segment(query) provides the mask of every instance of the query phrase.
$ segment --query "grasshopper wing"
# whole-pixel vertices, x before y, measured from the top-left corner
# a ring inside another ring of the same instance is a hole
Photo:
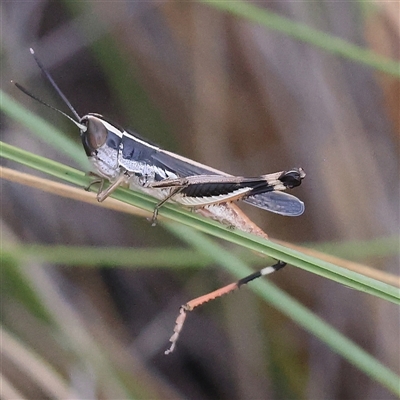
[[[265,210],[282,215],[287,216],[298,216],[302,215],[305,209],[304,203],[296,197],[292,195],[283,192],[277,191],[272,191],[248,197],[247,199],[243,200],[246,203]]]
[[[171,152],[159,149],[159,151],[153,154],[152,158],[155,163],[159,166],[163,167],[172,171],[180,177],[186,177],[196,175],[214,175],[231,176],[223,172],[186,158]]]

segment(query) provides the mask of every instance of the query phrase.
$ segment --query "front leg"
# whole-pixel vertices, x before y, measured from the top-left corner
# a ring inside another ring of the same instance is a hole
[[[118,177],[107,189],[103,190],[103,185],[102,183],[97,194],[97,198],[98,202],[102,202],[109,196],[120,186],[124,183],[126,182],[126,181],[129,177],[126,171],[121,171],[120,175]],[[104,184],[104,179],[103,182]]]
[[[88,175],[96,178],[84,188],[87,191],[89,191],[92,185],[99,183],[100,185],[98,189],[96,197],[98,202],[102,202],[114,191],[129,178],[127,171],[123,170],[118,177],[107,189],[103,190],[106,179],[95,173],[89,171]]]
[[[86,175],[94,178],[88,185],[84,187],[85,192],[86,191],[90,191],[90,188],[93,186],[91,185],[98,184],[99,182],[100,186],[98,192],[102,191],[104,186],[105,178],[103,178],[97,174],[93,172],[89,171]]]

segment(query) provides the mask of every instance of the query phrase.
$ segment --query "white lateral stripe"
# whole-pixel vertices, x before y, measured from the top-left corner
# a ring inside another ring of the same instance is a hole
[[[176,195],[173,199],[177,202],[184,205],[189,206],[204,205],[216,203],[220,203],[228,201],[236,197],[243,195],[252,190],[251,188],[242,188],[225,195],[214,196],[194,197],[180,195]]]
[[[140,139],[136,137],[124,130],[122,133],[118,128],[117,128],[105,120],[98,117],[96,118],[99,118],[104,125],[107,129],[115,134],[119,137],[121,138],[124,136],[126,136],[131,139],[137,142],[145,145],[153,149],[158,150],[158,147],[151,145],[145,141]]]
[[[157,150],[159,150],[159,148],[150,144],[145,141],[138,138],[128,133],[129,132],[124,131],[122,134],[135,141],[139,143],[143,144],[148,147]]]
[[[263,268],[260,272],[262,276],[270,274],[276,271],[276,269],[271,266],[270,266]]]
[[[122,138],[123,132],[122,132],[114,126],[108,122],[101,118],[97,117],[95,118],[97,118],[101,121],[106,128],[108,130],[114,133],[119,137]]]

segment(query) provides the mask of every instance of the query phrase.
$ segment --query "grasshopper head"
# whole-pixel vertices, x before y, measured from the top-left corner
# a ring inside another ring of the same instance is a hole
[[[118,164],[119,166],[118,157],[122,135],[122,131],[118,128],[104,119],[100,114],[88,114],[80,119],[80,134],[83,146],[88,157],[95,169],[97,173],[110,179],[114,179],[119,172]]]

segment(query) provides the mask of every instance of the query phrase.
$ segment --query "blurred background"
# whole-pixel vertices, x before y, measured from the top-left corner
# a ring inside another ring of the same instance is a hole
[[[301,187],[292,192],[306,203],[306,213],[299,218],[286,218],[249,207],[241,208],[273,238],[297,244],[330,245],[333,252],[345,243],[348,250],[345,258],[399,275],[398,246],[385,254],[383,245],[372,251],[375,242],[397,237],[399,229],[399,79],[342,57],[201,2],[148,1],[80,2],[35,0],[30,2],[1,2],[1,88],[5,93],[79,141],[76,129],[70,122],[20,93],[9,81],[14,79],[54,106],[66,109],[44,80],[28,50],[32,46],[80,115],[98,112],[164,148],[235,175],[255,176],[301,166],[308,174]],[[3,354],[1,366],[4,398],[197,399],[322,399],[389,399],[395,396],[334,353],[331,349],[259,299],[247,288],[191,312],[175,353],[164,356],[179,305],[234,280],[212,263],[196,268],[168,268],[162,265],[139,268],[92,268],[27,260],[23,263],[2,251],[1,308]],[[1,238],[3,251],[12,243],[102,247],[122,246],[151,252],[174,249],[191,250],[160,225],[153,229],[145,219],[102,209],[1,180]],[[268,278],[393,370],[399,372],[399,307],[290,266]],[[399,57],[399,2],[266,2],[257,6],[398,61]],[[1,114],[1,141],[73,166],[77,165],[10,117]],[[1,159],[2,166],[33,172],[13,162]]]

